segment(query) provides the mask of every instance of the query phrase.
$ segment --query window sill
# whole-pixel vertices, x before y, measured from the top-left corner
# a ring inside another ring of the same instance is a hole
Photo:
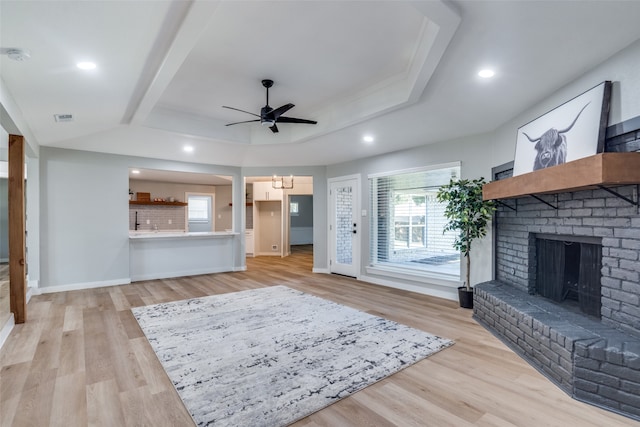
[[[402,267],[382,265],[378,265],[374,266],[368,266],[365,268],[367,275],[373,275],[387,277],[414,282],[418,282],[423,283],[427,282],[443,286],[455,288],[462,286],[459,275],[455,275],[443,273],[439,273],[415,269],[411,269],[406,267]]]
[[[358,279],[375,284],[408,291],[429,295],[454,301],[458,300],[457,290],[462,284],[456,275],[435,273],[422,270],[414,270],[393,266],[382,266],[378,265],[365,267],[367,276],[362,276]]]

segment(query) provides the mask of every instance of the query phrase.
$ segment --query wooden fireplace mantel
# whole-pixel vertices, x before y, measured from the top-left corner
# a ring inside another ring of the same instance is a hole
[[[629,152],[625,153],[603,153],[587,157],[556,166],[488,183],[483,186],[483,200],[507,199],[540,194],[549,194],[576,191],[596,188],[634,184],[640,184],[640,152]]]

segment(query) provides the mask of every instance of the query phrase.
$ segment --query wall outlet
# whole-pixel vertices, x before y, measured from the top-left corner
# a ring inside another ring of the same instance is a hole
[[[148,225],[150,224],[150,220],[148,218],[146,221],[147,226]]]
[[[274,245],[276,244],[272,245],[272,250],[278,250],[278,245]]]
[[[172,223],[172,219],[169,219],[168,222],[169,225],[173,224]]]

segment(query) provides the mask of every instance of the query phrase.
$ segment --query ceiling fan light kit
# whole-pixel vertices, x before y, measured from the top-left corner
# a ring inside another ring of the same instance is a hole
[[[256,122],[260,122],[262,126],[267,126],[274,133],[278,133],[277,123],[287,123],[310,124],[317,124],[316,121],[283,116],[282,115],[296,105],[289,103],[274,109],[269,106],[269,90],[274,84],[273,80],[265,79],[261,82],[266,91],[266,105],[262,107],[259,115],[251,112],[228,106],[222,106],[225,108],[243,112],[258,117],[258,119],[236,122],[226,124],[225,126],[229,126],[238,124]]]

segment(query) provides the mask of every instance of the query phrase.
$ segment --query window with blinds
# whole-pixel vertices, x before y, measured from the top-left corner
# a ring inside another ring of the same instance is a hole
[[[203,196],[188,196],[188,222],[206,222],[210,221],[210,203],[211,197]]]
[[[439,187],[460,176],[460,165],[456,164],[437,167],[375,175],[369,177],[371,208],[371,246],[370,262],[371,266],[385,266],[406,268],[450,275],[459,276],[460,266],[460,254],[453,248],[454,232],[442,233],[446,220],[443,214],[445,205],[435,200]]]

